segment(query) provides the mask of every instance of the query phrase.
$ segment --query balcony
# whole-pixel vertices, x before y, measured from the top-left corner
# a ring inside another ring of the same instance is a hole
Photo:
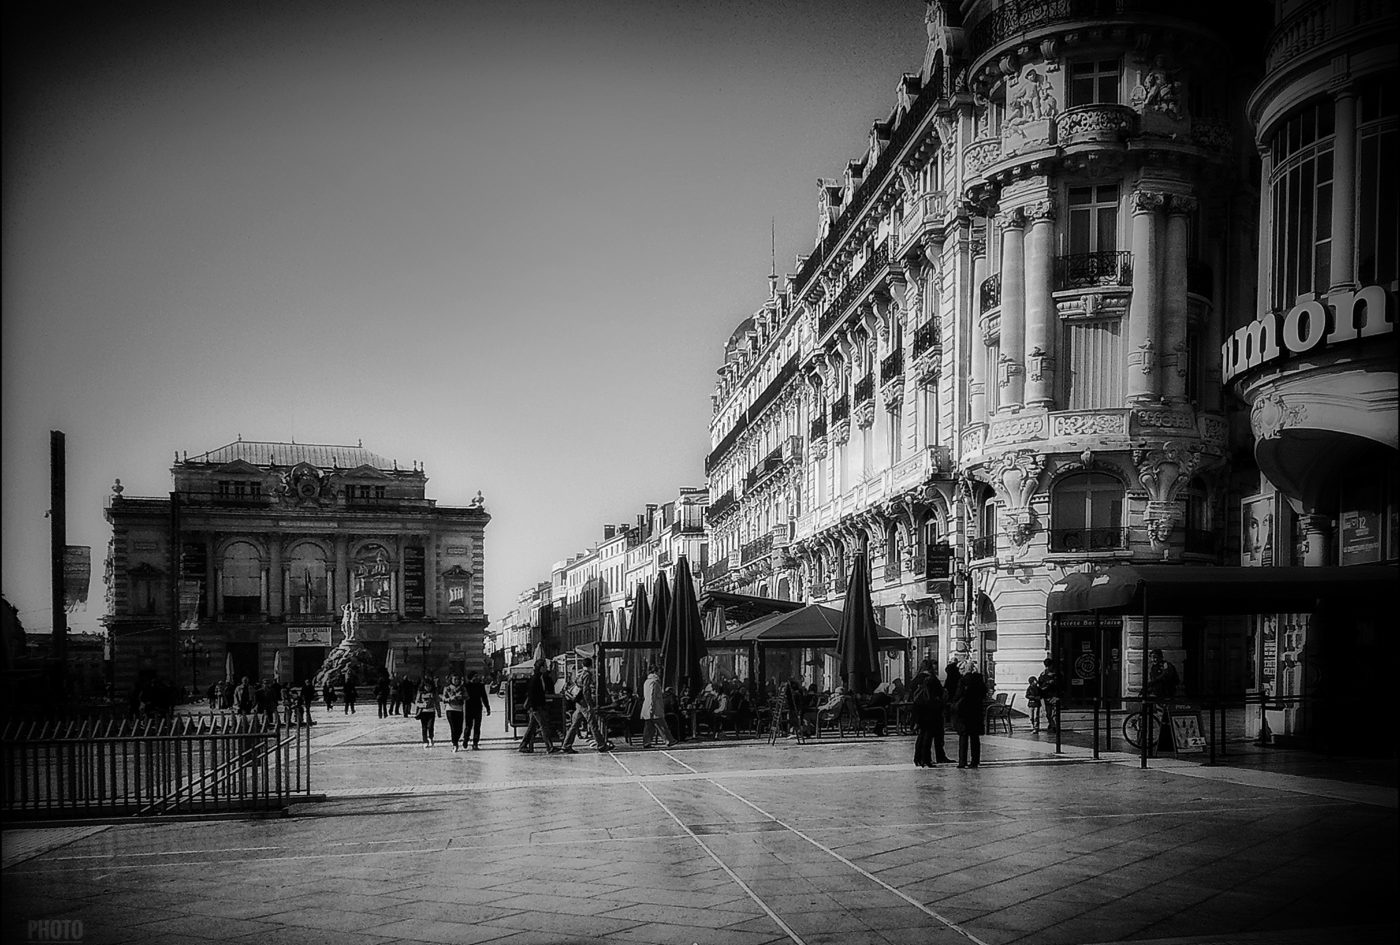
[[[1054,529],[1049,531],[1049,550],[1053,553],[1073,553],[1082,552],[1089,553],[1115,551],[1127,548],[1127,529],[1120,527],[1108,527],[1092,528]]]
[[[773,537],[770,533],[742,546],[740,560],[741,566],[745,566],[770,554],[773,547]]]
[[[985,313],[1000,306],[1001,300],[1001,273],[995,273],[984,280],[979,289],[980,313]]]
[[[872,399],[874,392],[874,380],[872,375],[868,374],[856,382],[854,389],[854,404],[860,404]]]
[[[704,585],[710,585],[720,582],[726,578],[731,571],[729,555],[725,555],[717,562],[702,568],[702,577]]]
[[[985,138],[975,141],[966,148],[964,155],[964,167],[966,176],[970,179],[979,177],[984,169],[997,162],[1001,157],[1001,138]]]
[[[1053,284],[1056,291],[1080,289],[1101,286],[1130,286],[1132,279],[1132,253],[1124,251],[1108,251],[1058,256],[1054,262]]]
[[[843,314],[851,305],[875,280],[877,274],[890,266],[890,250],[888,242],[881,242],[875,249],[853,276],[826,307],[819,320],[819,335],[824,336],[840,321]]]
[[[707,510],[707,518],[712,523],[716,521],[737,503],[732,487],[710,504]],[[628,548],[633,547],[630,541],[630,535]]]
[[[794,539],[804,539],[839,524],[845,517],[855,515],[918,488],[932,479],[951,477],[952,465],[950,453],[946,447],[938,446],[923,449],[867,480],[849,489],[840,496],[803,514],[797,520]]]
[[[915,198],[909,214],[903,220],[900,226],[899,236],[901,249],[907,247],[922,234],[924,228],[939,221],[944,213],[945,197],[944,192],[931,192]]]
[[[819,440],[825,437],[828,429],[825,415],[818,417],[812,421],[809,427],[809,438],[814,441]]]
[[[915,330],[913,340],[913,355],[916,359],[925,353],[939,346],[940,342],[940,334],[937,320],[931,320]]]
[[[883,359],[880,366],[880,376],[882,385],[899,376],[903,373],[903,355],[901,350],[895,350]]]
[[[847,397],[844,395],[832,403],[830,413],[831,422],[834,424],[848,419],[850,414],[850,403]]]
[[[1091,104],[1067,108],[1055,117],[1056,141],[1062,147],[1084,144],[1117,144],[1135,133],[1138,125],[1138,115],[1132,107],[1118,104]]]
[[[996,8],[974,23],[969,23],[969,52],[971,58],[976,59],[1008,40],[1056,24],[1075,21],[1120,20],[1153,13],[1211,23],[1219,21],[1219,7],[1190,0],[1012,0]]]

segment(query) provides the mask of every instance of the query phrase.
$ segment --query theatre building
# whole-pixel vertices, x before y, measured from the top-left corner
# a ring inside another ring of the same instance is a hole
[[[395,665],[403,672],[444,672],[451,666],[481,668],[486,619],[483,610],[484,529],[490,518],[479,495],[465,507],[446,507],[425,496],[427,477],[419,463],[405,468],[360,446],[337,446],[240,440],[202,455],[175,457],[172,492],[163,497],[127,497],[118,479],[105,512],[112,529],[106,568],[108,630],[117,692],[124,695],[144,677],[201,687],[223,677],[230,662],[235,677],[271,678],[279,666],[284,683],[312,677],[330,648],[341,642],[340,619],[347,603],[359,614],[357,637],[381,666],[393,648]]]
[[[1397,116],[1396,7],[1392,4],[1345,0],[1276,3],[1277,22],[1266,49],[1264,76],[1247,103],[1262,164],[1260,180],[1258,307],[1235,325],[1221,348],[1224,377],[1248,408],[1258,474],[1242,495],[1243,566],[1369,567],[1400,560],[1400,511],[1397,507],[1397,351],[1395,325],[1400,223],[1400,120]],[[1394,635],[1391,623],[1334,609],[1333,615],[1274,614],[1257,617],[1250,631],[1250,689],[1263,700],[1274,736],[1306,734],[1316,726],[1308,711],[1330,680],[1333,694],[1393,691]]]

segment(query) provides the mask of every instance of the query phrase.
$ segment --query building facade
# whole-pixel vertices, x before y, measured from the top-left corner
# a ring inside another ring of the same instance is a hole
[[[1262,39],[1267,23],[1245,32],[1200,5],[1158,2],[1069,5],[970,0],[927,3],[928,46],[921,71],[898,79],[893,109],[870,129],[866,150],[836,179],[819,183],[816,247],[759,313],[741,325],[727,343],[710,428],[711,531],[716,553],[707,586],[820,601],[839,600],[854,556],[869,555],[873,599],[888,626],[916,638],[915,654],[975,660],[1009,688],[1037,671],[1051,646],[1045,604],[1050,585],[1069,572],[1132,562],[1220,563],[1230,531],[1230,431],[1220,360],[1228,312],[1253,311],[1255,280],[1251,257],[1259,183],[1248,156],[1244,101],[1259,72],[1241,52]],[[1154,639],[1195,680],[1214,630],[1153,621]],[[1129,619],[1110,632],[1105,654],[1116,689],[1142,675]]]
[[[340,623],[346,605],[359,614],[358,637],[382,666],[393,649],[396,671],[409,673],[481,666],[486,618],[483,611],[484,529],[490,519],[480,495],[466,507],[442,507],[425,495],[426,473],[416,464],[406,469],[361,447],[242,441],[193,457],[175,457],[172,493],[160,498],[127,497],[118,480],[105,512],[112,529],[106,570],[108,630],[117,692],[126,692],[144,676],[185,684],[193,672],[202,687],[223,676],[230,663],[236,677],[271,678],[280,661],[282,681],[310,679],[330,648],[341,641]]]
[[[1400,117],[1397,113],[1397,13],[1395,5],[1361,0],[1274,3],[1276,23],[1264,52],[1264,75],[1247,102],[1259,169],[1257,306],[1234,320],[1221,352],[1225,378],[1248,410],[1254,466],[1240,483],[1240,514],[1244,536],[1239,563],[1248,566],[1357,566],[1400,561],[1400,468],[1397,464],[1397,386],[1396,297],[1400,266],[1400,190],[1395,169],[1400,158]],[[1275,737],[1309,734],[1309,701],[1323,680],[1323,655],[1345,661],[1349,690],[1385,692],[1383,674],[1394,661],[1393,635],[1370,619],[1351,617],[1321,627],[1311,614],[1269,614],[1252,618],[1248,639],[1248,687],[1272,707],[1265,712]]]

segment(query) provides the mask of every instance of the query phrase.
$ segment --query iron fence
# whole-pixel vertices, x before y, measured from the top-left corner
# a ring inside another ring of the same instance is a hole
[[[293,799],[310,797],[310,726],[288,726],[279,719],[211,714],[163,719],[107,719],[10,721],[0,731],[0,761],[3,765],[0,805],[7,819],[30,819],[203,813],[284,809]]]

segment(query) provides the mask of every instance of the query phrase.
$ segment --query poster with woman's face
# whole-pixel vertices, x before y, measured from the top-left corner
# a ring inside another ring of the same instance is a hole
[[[1272,494],[1245,498],[1241,505],[1242,545],[1241,566],[1269,567],[1275,563],[1275,498]]]

